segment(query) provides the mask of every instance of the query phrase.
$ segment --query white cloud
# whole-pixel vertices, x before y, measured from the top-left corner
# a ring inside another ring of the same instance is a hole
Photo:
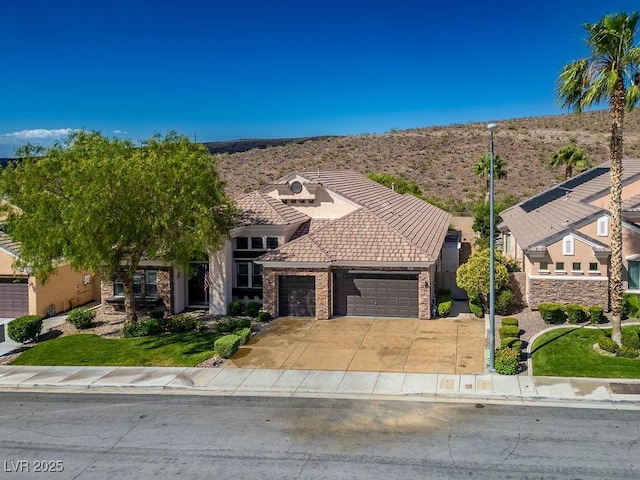
[[[64,128],[60,129],[39,129],[23,130],[10,133],[0,134],[0,138],[12,140],[26,141],[33,140],[55,140],[64,138],[74,131],[74,129],[68,128]]]
[[[117,129],[113,131],[113,134],[117,134],[115,135],[122,134],[127,134],[127,132],[125,131],[119,130]]]

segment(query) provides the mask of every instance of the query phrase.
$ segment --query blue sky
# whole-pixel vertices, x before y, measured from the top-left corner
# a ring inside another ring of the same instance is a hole
[[[554,85],[561,66],[586,54],[582,24],[597,21],[607,13],[640,9],[637,0],[506,1],[328,0],[321,1],[287,0],[76,1],[23,0],[0,3],[0,45],[4,68],[0,80],[0,157],[12,155],[16,146],[29,142],[44,144],[64,135],[72,129],[82,128],[139,140],[175,129],[203,141],[337,134],[381,133],[389,130],[562,113],[555,102]]]

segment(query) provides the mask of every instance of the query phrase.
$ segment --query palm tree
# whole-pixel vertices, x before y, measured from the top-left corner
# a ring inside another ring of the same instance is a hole
[[[588,107],[608,100],[611,122],[610,156],[611,198],[610,212],[611,216],[611,249],[610,282],[609,286],[613,328],[612,337],[619,345],[621,337],[622,285],[622,234],[621,211],[623,136],[623,128],[625,111],[630,110],[637,104],[640,97],[640,47],[633,44],[640,13],[634,12],[630,14],[624,13],[606,15],[597,23],[583,25],[589,35],[586,41],[590,51],[590,56],[571,62],[562,69],[557,84],[558,99],[564,107],[572,108],[578,113]]]
[[[472,170],[475,175],[481,177],[486,175],[486,196],[485,200],[488,201],[490,194],[490,154],[483,154],[476,163],[472,166]],[[494,155],[494,178],[498,179],[507,178],[507,173],[505,169],[505,161],[498,155]]]
[[[566,180],[572,177],[574,168],[580,171],[584,170],[590,167],[590,165],[583,151],[580,149],[573,146],[565,146],[552,155],[552,159],[550,163],[552,168],[557,168],[563,165],[565,166],[565,180]]]

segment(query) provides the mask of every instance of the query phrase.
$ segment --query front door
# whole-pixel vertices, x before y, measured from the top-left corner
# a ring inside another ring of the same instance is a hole
[[[209,282],[205,279],[209,279],[209,266],[208,262],[195,262],[191,264],[192,272],[188,282],[188,306],[204,306],[209,305]]]

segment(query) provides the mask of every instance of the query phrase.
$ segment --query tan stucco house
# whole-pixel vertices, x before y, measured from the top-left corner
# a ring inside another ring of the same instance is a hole
[[[385,316],[431,318],[431,301],[436,291],[435,280],[451,216],[446,212],[410,195],[401,195],[357,173],[348,171],[316,171],[289,174],[262,189],[239,198],[237,202],[243,213],[243,219],[223,249],[211,258],[193,262],[191,276],[176,268],[153,262],[142,265],[138,274],[138,297],[150,304],[162,304],[173,313],[188,307],[207,307],[213,313],[223,314],[232,300],[260,302],[273,316],[296,315],[325,319],[338,315]],[[104,282],[103,287],[103,303],[114,305],[122,299],[122,288],[113,282]]]
[[[521,261],[526,276],[525,287],[526,299],[530,307],[535,309],[542,302],[576,303],[609,307],[609,264],[611,251],[609,230],[610,212],[610,163],[605,163],[580,174],[502,212],[502,222],[498,227],[503,235],[503,254]],[[624,285],[626,291],[640,293],[640,159],[624,159],[623,164],[623,185],[622,198]]]
[[[84,304],[100,298],[99,285],[99,280],[89,272],[77,272],[67,265],[61,264],[44,285],[32,275],[24,271],[16,270],[13,265],[20,255],[20,245],[12,240],[5,232],[0,231],[0,318],[11,318],[28,314],[38,314],[45,317],[55,313],[65,311],[78,305]]]

